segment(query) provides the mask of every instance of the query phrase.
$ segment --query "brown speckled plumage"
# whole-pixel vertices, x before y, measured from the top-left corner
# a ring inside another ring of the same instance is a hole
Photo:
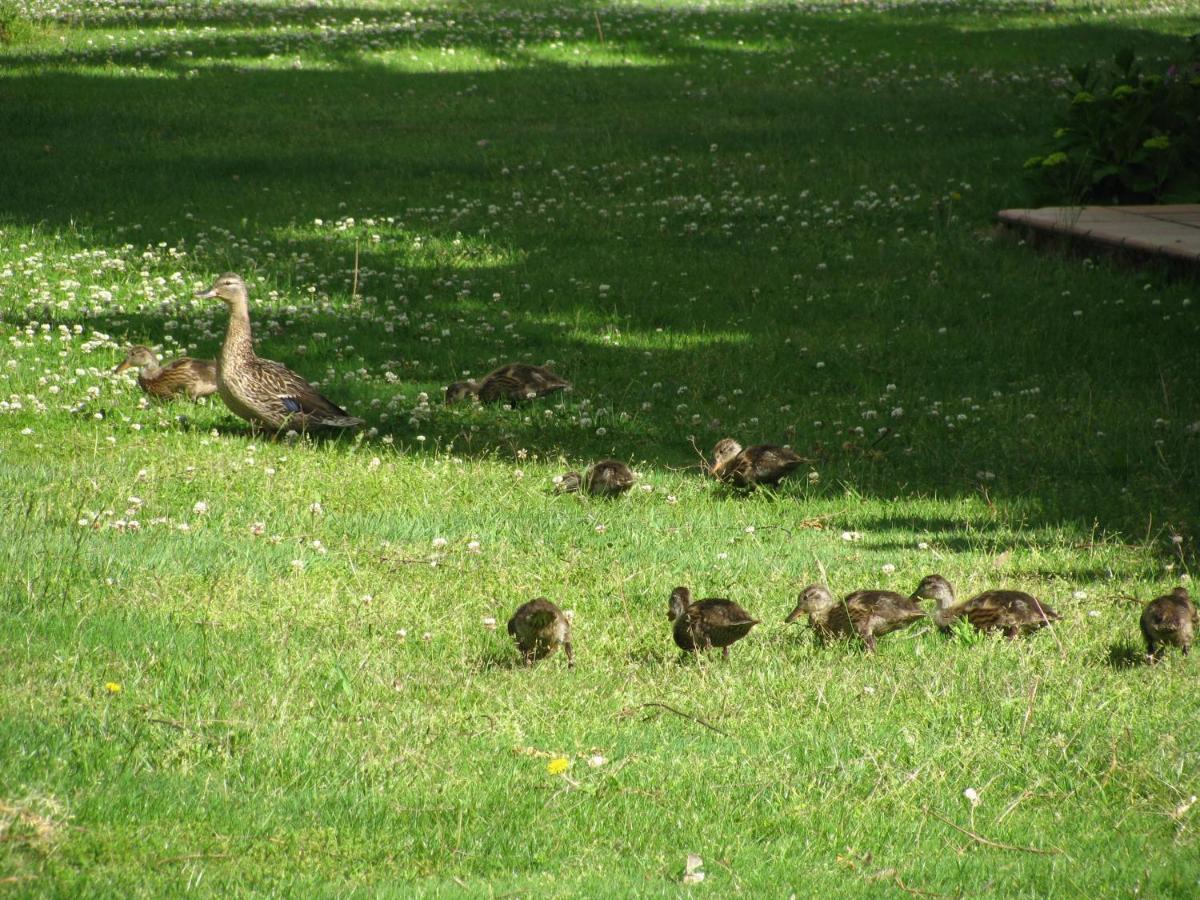
[[[797,605],[784,622],[791,623],[807,613],[810,625],[823,640],[844,637],[856,637],[862,640],[870,652],[875,651],[876,637],[905,628],[926,617],[926,613],[915,600],[895,592],[879,590],[861,590],[850,593],[840,601],[836,600],[827,587],[821,584],[812,584],[802,591]]]
[[[221,397],[232,412],[255,425],[275,431],[290,429],[298,431],[322,428],[351,428],[362,424],[362,420],[352,416],[323,396],[303,378],[280,363],[258,357],[254,350],[248,311],[248,296],[245,284],[237,274],[227,273],[218,278],[210,289],[197,295],[202,298],[221,298],[229,307],[230,319],[226,337],[217,361],[217,386]]]
[[[146,346],[136,345],[130,348],[124,360],[113,370],[118,374],[130,368],[139,368],[137,382],[144,392],[155,399],[168,400],[183,396],[193,400],[209,396],[217,391],[216,362],[188,357],[182,357],[160,365],[154,353]]]
[[[750,490],[759,485],[776,485],[805,461],[788,448],[768,444],[756,445],[744,449],[735,439],[726,438],[719,441],[713,449],[713,461],[709,469],[710,475],[739,489]]]
[[[470,380],[449,385],[446,390],[445,401],[449,405],[464,398],[473,396],[486,403],[499,402],[515,405],[552,393],[570,388],[571,384],[544,367],[527,364],[513,363],[499,367],[478,380]]]
[[[1148,603],[1141,616],[1140,626],[1147,645],[1147,653],[1151,661],[1155,662],[1160,658],[1165,645],[1178,646],[1184,655],[1188,654],[1196,631],[1200,626],[1200,613],[1184,587],[1177,587],[1169,594],[1161,596]]]
[[[566,472],[558,482],[557,490],[564,493],[576,492],[582,490],[591,495],[612,498],[626,492],[635,482],[636,476],[629,466],[617,460],[609,459],[598,462],[587,470],[586,474],[582,476],[577,472]]]
[[[519,649],[526,665],[551,655],[561,646],[566,654],[569,668],[574,666],[570,623],[566,615],[552,602],[544,598],[536,598],[519,607],[507,623],[507,630]]]
[[[676,587],[670,596],[668,618],[674,623],[673,636],[675,643],[684,651],[706,650],[721,646],[724,658],[729,658],[728,646],[745,637],[758,621],[738,604],[724,598],[710,598],[692,602],[690,590],[686,587]]]
[[[979,631],[1000,630],[1009,638],[1030,634],[1062,618],[1053,609],[1025,592],[1010,590],[989,590],[961,603],[956,602],[953,588],[947,580],[936,574],[924,578],[912,596],[914,600],[925,598],[934,600],[937,604],[932,616],[935,624],[943,631],[948,631],[955,619],[964,618]]]

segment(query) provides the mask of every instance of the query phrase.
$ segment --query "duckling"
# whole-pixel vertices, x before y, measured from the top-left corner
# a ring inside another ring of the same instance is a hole
[[[689,588],[680,586],[675,588],[670,596],[668,618],[674,624],[673,635],[675,643],[684,651],[706,650],[721,646],[724,659],[729,657],[729,646],[748,634],[759,621],[737,604],[727,599],[711,598],[692,602]]]
[[[556,487],[560,493],[569,493],[584,490],[591,495],[609,498],[615,497],[627,491],[637,479],[634,473],[625,463],[612,459],[608,459],[597,463],[587,470],[586,475],[582,476],[577,472],[568,472],[563,475]]]
[[[760,484],[774,486],[805,461],[789,448],[766,444],[744,448],[733,438],[726,438],[718,441],[713,450],[713,461],[708,474],[739,489],[751,490]]]
[[[1164,644],[1180,647],[1184,656],[1188,655],[1196,629],[1200,628],[1200,612],[1192,601],[1187,590],[1177,586],[1171,593],[1157,598],[1146,605],[1140,620],[1140,626],[1147,645],[1148,658],[1152,663],[1160,660]]]
[[[556,604],[544,598],[536,598],[520,606],[507,623],[507,630],[519,649],[527,666],[552,654],[561,646],[567,658],[568,668],[574,667],[570,620]]]
[[[503,402],[515,406],[525,401],[544,396],[557,391],[570,389],[572,385],[546,368],[527,364],[513,363],[499,367],[480,379],[453,383],[446,388],[445,401],[448,405],[468,397],[476,397],[484,403]]]
[[[963,616],[978,631],[1002,630],[1009,639],[1030,634],[1062,618],[1054,610],[1027,593],[1013,590],[994,590],[986,591],[964,602],[957,603],[952,586],[941,575],[925,576],[912,596],[913,601],[923,598],[934,600],[937,604],[932,616],[935,625],[945,633],[955,620]]]
[[[141,344],[130,347],[124,360],[115,367],[114,373],[119,374],[129,368],[139,368],[137,382],[144,392],[155,399],[170,400],[185,395],[193,401],[217,392],[216,364],[212,361],[183,357],[176,359],[164,365],[160,365],[154,352]]]
[[[865,644],[868,652],[875,652],[876,637],[905,628],[927,615],[916,601],[895,592],[880,590],[860,590],[851,593],[838,602],[826,586],[818,583],[810,585],[801,592],[797,606],[785,619],[786,625],[794,622],[807,612],[810,625],[823,640],[839,637],[859,637]]]
[[[290,427],[300,431],[315,428],[350,428],[363,424],[363,420],[352,416],[323,396],[303,378],[279,363],[259,358],[254,351],[248,311],[248,291],[241,277],[231,272],[218,277],[211,288],[195,295],[201,299],[220,298],[230,309],[230,318],[226,337],[217,361],[217,387],[222,398],[232,412],[256,426],[260,425],[275,431]]]

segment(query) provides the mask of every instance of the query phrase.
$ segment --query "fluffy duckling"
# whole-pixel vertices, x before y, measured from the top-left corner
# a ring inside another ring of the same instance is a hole
[[[222,398],[232,412],[256,426],[263,426],[274,431],[290,428],[300,431],[316,428],[351,428],[362,424],[363,420],[352,416],[323,396],[303,378],[279,363],[258,357],[254,350],[249,318],[247,288],[241,277],[231,272],[218,277],[211,288],[195,295],[201,299],[220,298],[229,308],[230,318],[226,337],[217,361],[217,387]]]
[[[1002,630],[1009,639],[1030,634],[1062,618],[1054,610],[1027,593],[1013,590],[989,590],[961,603],[956,602],[952,586],[941,575],[925,576],[912,596],[913,601],[923,598],[935,600],[936,606],[932,618],[940,630],[948,631],[955,620],[962,616],[978,631]]]
[[[217,392],[217,379],[216,366],[213,361],[182,357],[160,365],[154,352],[141,344],[130,347],[124,360],[115,367],[114,373],[118,374],[130,368],[139,368],[137,382],[144,392],[155,399],[169,400],[185,395],[193,401]]]
[[[797,606],[784,620],[788,624],[796,621],[804,614],[808,615],[810,625],[823,640],[841,637],[859,637],[870,653],[875,651],[876,637],[905,628],[926,617],[926,613],[915,600],[895,592],[880,590],[856,590],[838,602],[826,586],[818,583],[810,585],[801,592]]]
[[[727,659],[729,655],[729,646],[745,636],[759,621],[737,604],[727,599],[711,598],[692,602],[689,587],[676,587],[670,596],[668,618],[674,624],[673,635],[675,643],[684,651],[708,650],[714,647],[721,647],[723,657]]]
[[[544,598],[536,598],[520,606],[507,623],[507,630],[519,649],[527,666],[552,654],[561,646],[566,654],[569,669],[574,666],[570,621],[564,612],[554,603]]]
[[[609,498],[615,497],[629,490],[636,480],[635,473],[624,463],[611,458],[597,463],[587,470],[583,477],[577,472],[569,472],[564,474],[556,486],[558,491],[564,493],[578,492],[582,490],[591,495]]]
[[[766,444],[744,448],[734,439],[726,438],[718,441],[713,450],[713,461],[709,469],[709,474],[739,489],[750,490],[761,484],[774,486],[805,461],[789,448]]]
[[[468,397],[477,397],[482,403],[503,402],[515,406],[526,401],[571,388],[571,384],[544,367],[515,363],[501,366],[480,379],[453,383],[446,388],[445,403],[451,404]]]
[[[1200,627],[1200,612],[1192,601],[1187,590],[1177,586],[1171,593],[1157,598],[1146,605],[1140,620],[1140,626],[1147,645],[1148,659],[1156,663],[1161,657],[1164,644],[1180,647],[1185,657],[1189,652],[1196,629]]]

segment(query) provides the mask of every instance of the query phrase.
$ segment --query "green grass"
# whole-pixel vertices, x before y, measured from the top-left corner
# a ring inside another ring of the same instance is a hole
[[[0,890],[17,895],[668,895],[1194,895],[1200,882],[1200,736],[1194,659],[1141,665],[1139,606],[1188,576],[1200,522],[1196,275],[1127,260],[1033,248],[993,228],[994,210],[1027,201],[1020,163],[1046,145],[1067,67],[1132,45],[1149,59],[1171,59],[1198,21],[1198,3],[821,5],[636,3],[27,3],[25,39],[0,51]],[[226,268],[248,277],[259,352],[295,367],[369,424],[363,435],[318,443],[263,440],[216,404],[155,406],[111,370],[129,341],[212,357],[225,331],[224,307],[190,297]],[[852,646],[819,647],[782,617],[823,569],[836,592],[871,585],[906,591],[937,570],[966,594],[999,583],[1034,591],[1066,616],[1052,631],[1017,643],[916,630],[883,638],[875,658]],[[664,615],[674,585],[737,599],[764,621],[729,660],[679,660]],[[736,498],[698,476],[696,454],[723,436],[789,443],[814,462],[777,492]],[[509,360],[553,361],[575,392],[516,412],[440,406],[443,385]],[[518,667],[502,625],[513,608],[539,594],[575,611],[577,663]],[[611,454],[635,464],[645,488],[611,504],[551,494],[552,476]],[[704,858],[704,883],[682,887],[687,853]],[[565,778],[546,770],[558,755],[572,761]]]

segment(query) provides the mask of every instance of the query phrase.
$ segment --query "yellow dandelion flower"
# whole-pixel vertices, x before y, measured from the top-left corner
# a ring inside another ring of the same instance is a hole
[[[547,765],[547,772],[552,775],[560,775],[566,772],[570,765],[570,761],[565,757],[558,756],[551,759]]]
[[[105,684],[105,689],[108,693],[113,695],[121,693],[122,689],[122,685],[119,683],[110,681]]]

